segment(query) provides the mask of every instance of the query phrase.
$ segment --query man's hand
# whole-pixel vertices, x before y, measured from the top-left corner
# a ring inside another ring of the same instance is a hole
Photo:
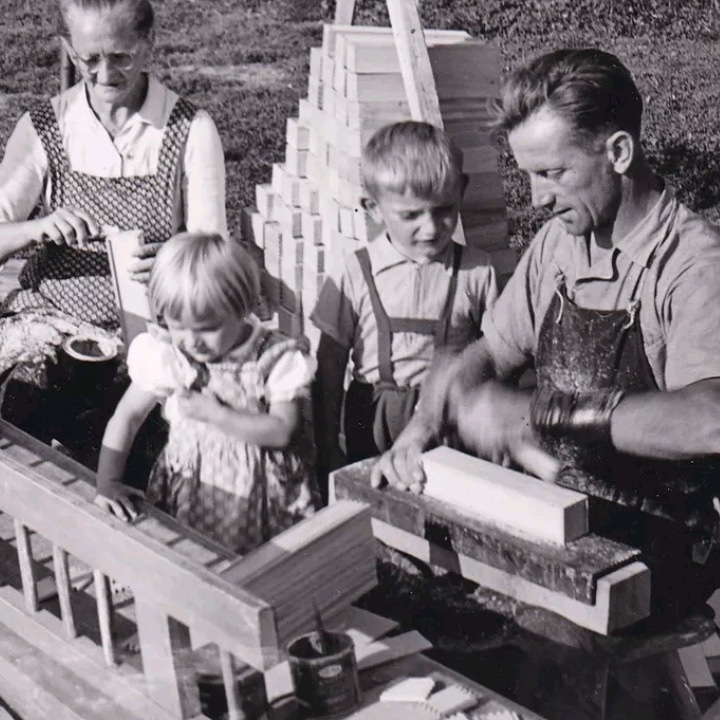
[[[119,518],[127,522],[131,522],[137,518],[139,514],[136,505],[136,500],[144,496],[142,492],[136,489],[127,486],[120,482],[109,482],[103,484],[103,488],[99,489],[94,499],[95,504]]]
[[[531,394],[508,387],[496,381],[487,381],[471,392],[464,394],[458,401],[456,416],[457,431],[463,444],[479,456],[499,464],[507,463],[514,447],[533,438],[529,422]]]
[[[138,246],[133,252],[133,256],[139,259],[129,267],[131,278],[136,281],[145,284],[149,283],[150,273],[154,264],[156,255],[163,243],[146,243]]]
[[[425,480],[425,475],[422,467],[421,458],[422,453],[437,435],[433,426],[426,421],[423,412],[417,410],[413,417],[397,439],[392,448],[381,456],[372,468],[370,480],[372,487],[380,487],[384,478],[391,486],[401,490],[410,490],[416,493],[421,493]]]
[[[89,239],[100,236],[101,227],[92,216],[83,210],[72,206],[60,208],[49,215],[37,220],[38,240],[49,242],[59,245],[76,246],[84,247]]]

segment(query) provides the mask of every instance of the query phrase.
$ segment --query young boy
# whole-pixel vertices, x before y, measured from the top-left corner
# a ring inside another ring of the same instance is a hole
[[[442,130],[426,123],[402,122],[381,128],[370,140],[362,155],[364,190],[363,206],[377,222],[384,223],[385,231],[362,249],[347,258],[341,277],[327,279],[311,318],[321,332],[316,387],[316,423],[320,477],[345,463],[338,444],[344,382],[348,359],[352,356],[353,378],[344,401],[344,432],[349,463],[387,451],[412,414],[436,348],[447,347],[457,351],[479,337],[482,313],[497,298],[496,278],[488,256],[480,250],[455,243],[450,239],[456,228],[467,179],[463,172],[463,154]]]

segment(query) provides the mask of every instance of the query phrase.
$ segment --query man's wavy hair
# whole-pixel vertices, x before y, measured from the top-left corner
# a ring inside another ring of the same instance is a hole
[[[596,49],[562,49],[540,56],[512,72],[503,82],[500,97],[494,104],[494,128],[512,131],[545,105],[575,128],[580,136],[592,140],[604,133],[611,133],[620,130],[630,133],[636,140],[640,139],[643,104],[642,98],[629,71],[616,56]]]

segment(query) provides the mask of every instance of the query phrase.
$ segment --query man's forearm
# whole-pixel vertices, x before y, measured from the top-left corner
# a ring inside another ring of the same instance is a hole
[[[611,419],[611,435],[614,446],[624,452],[640,456],[677,460],[720,454],[720,379],[714,378],[695,383],[677,391],[630,394],[624,397],[613,412]]]

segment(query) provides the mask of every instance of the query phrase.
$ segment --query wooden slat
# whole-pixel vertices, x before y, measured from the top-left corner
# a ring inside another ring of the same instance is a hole
[[[451,508],[425,496],[396,490],[392,488],[375,489],[370,487],[369,474],[374,461],[368,460],[348,466],[334,473],[331,480],[338,499],[353,499],[365,502],[371,506],[373,517],[453,551],[505,571],[512,572],[536,584],[584,603],[591,604],[595,603],[595,591],[598,577],[639,559],[641,554],[637,549],[590,533],[565,547],[529,542],[474,519],[465,518]]]
[[[77,633],[71,600],[71,593],[69,569],[68,564],[68,555],[62,548],[54,544],[53,547],[53,557],[54,573],[61,613],[61,617],[67,639],[74,639],[77,635]]]
[[[156,702],[178,718],[193,718],[201,712],[199,694],[195,672],[191,657],[190,635],[187,627],[169,617],[159,609],[137,597],[135,604],[143,667],[149,694]]]
[[[14,518],[14,523],[18,560],[20,569],[26,608],[29,613],[36,613],[39,608],[39,604],[34,567],[30,542],[29,529],[18,518]]]
[[[95,594],[97,605],[97,610],[103,653],[107,666],[112,667],[116,665],[116,659],[113,640],[112,597],[112,592],[110,583],[110,579],[99,570],[95,570],[93,574],[95,589]]]
[[[335,25],[352,25],[355,12],[355,0],[337,0],[334,21]]]
[[[416,3],[412,0],[386,0],[391,22],[407,98],[413,119],[428,122],[439,127],[443,126],[435,80]]]
[[[42,535],[95,568],[116,579],[123,585],[128,585],[186,625],[193,624],[212,640],[223,643],[249,664],[261,669],[276,661],[277,643],[272,609],[265,602],[220,579],[213,573],[191,562],[127,524],[114,518],[91,504],[79,503],[74,493],[53,481],[47,481],[35,470],[23,466],[7,457],[3,450],[0,454],[0,496],[4,510],[23,523],[37,529]]]
[[[552,484],[544,483],[537,479],[444,446],[423,453],[422,461],[426,479],[424,490],[425,495],[450,504],[462,515],[473,517],[529,539],[563,545],[588,533],[588,498],[580,493]]]
[[[236,665],[234,657],[226,651],[220,649],[219,653],[224,687],[227,700],[228,710],[228,720],[245,720],[245,715],[243,712],[237,686],[236,675]]]

